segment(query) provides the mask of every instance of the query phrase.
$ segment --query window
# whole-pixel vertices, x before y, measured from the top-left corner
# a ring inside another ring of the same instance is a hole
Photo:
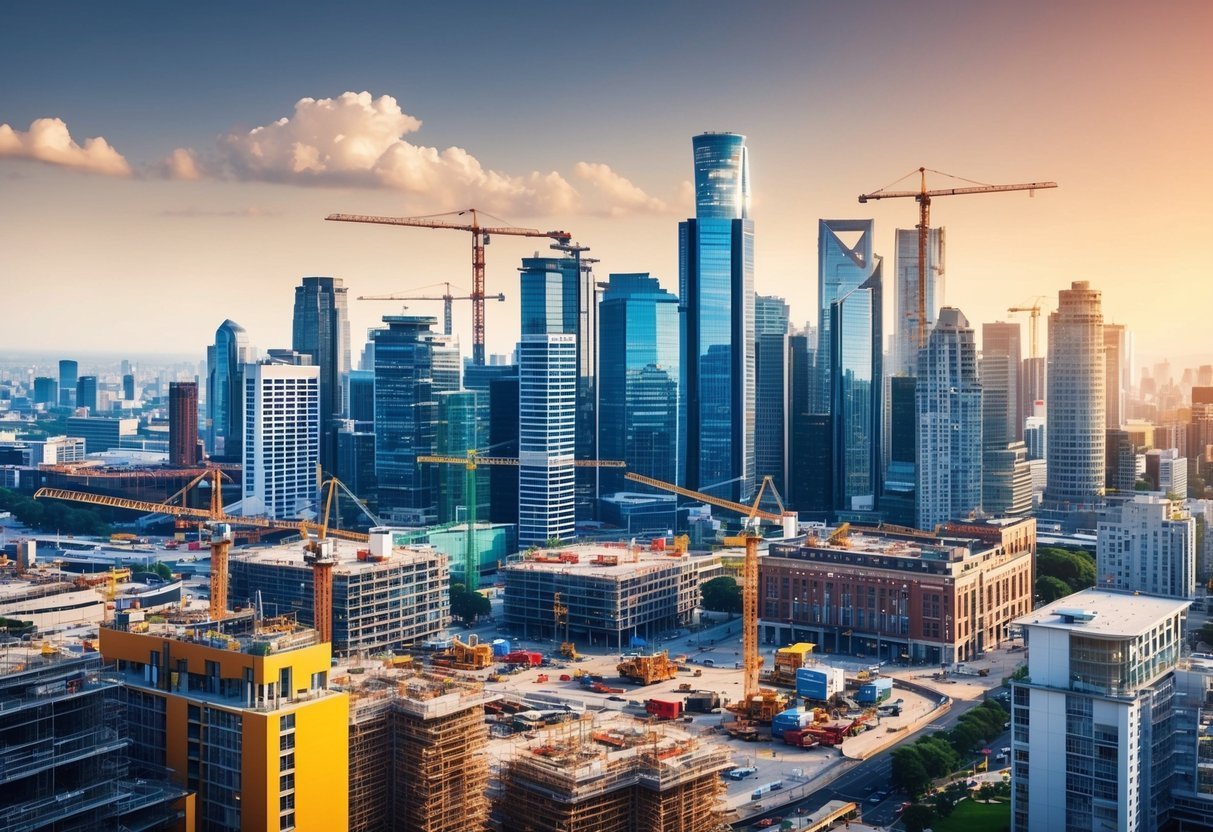
[[[296,720],[296,716],[293,712],[282,716],[280,719],[280,730],[285,731],[290,730],[295,728]]]
[[[293,752],[282,755],[280,759],[280,772],[292,771],[295,767],[295,756]]]
[[[280,751],[285,751],[294,749],[295,745],[295,734],[292,732],[288,733],[280,734]]]

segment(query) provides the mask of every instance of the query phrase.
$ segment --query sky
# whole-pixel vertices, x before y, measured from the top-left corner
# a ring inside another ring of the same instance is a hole
[[[947,228],[946,299],[977,327],[1041,296],[1047,309],[1074,279],[1103,290],[1105,317],[1133,330],[1139,361],[1211,362],[1207,312],[1213,307],[1212,51],[1213,5],[1207,2],[870,2],[468,2],[456,5],[389,3],[6,3],[0,10],[0,356],[28,350],[201,354],[225,317],[241,323],[259,348],[289,347],[293,289],[303,275],[337,275],[349,289],[354,352],[360,351],[366,329],[400,305],[352,299],[365,293],[441,294],[441,282],[470,289],[469,239],[462,233],[323,222],[331,212],[416,216],[476,207],[514,226],[567,230],[598,259],[596,275],[647,270],[677,292],[677,222],[691,214],[691,135],[708,130],[745,133],[751,161],[757,292],[787,298],[794,323],[816,323],[818,218],[875,218],[877,252],[892,264],[894,229],[916,223],[917,205],[905,198],[859,205],[856,198],[924,167],[984,183],[1059,182],[1057,190],[938,198],[932,222]],[[496,236],[487,250],[487,291],[508,298],[487,308],[488,352],[509,352],[518,336],[517,267],[547,241]],[[458,303],[454,327],[470,353],[470,309]],[[441,303],[413,301],[408,313],[441,316]],[[932,175],[928,187],[952,187],[957,180]]]

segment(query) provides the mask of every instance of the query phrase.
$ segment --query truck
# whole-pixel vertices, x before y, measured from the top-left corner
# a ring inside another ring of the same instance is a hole
[[[860,686],[856,699],[859,704],[868,706],[877,705],[884,702],[892,696],[892,679],[888,677],[880,677]]]
[[[725,776],[730,779],[736,781],[742,780],[757,773],[757,768],[750,766],[744,766],[731,769],[726,772]]]
[[[782,781],[773,781],[760,786],[751,793],[751,801],[758,800],[770,792],[780,790],[783,786]]]
[[[645,709],[647,713],[660,719],[676,719],[681,716],[683,708],[683,703],[679,700],[667,700],[653,698],[646,700]]]

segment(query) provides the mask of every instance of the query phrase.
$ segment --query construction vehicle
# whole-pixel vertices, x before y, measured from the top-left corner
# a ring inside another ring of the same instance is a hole
[[[475,295],[453,296],[450,282],[443,282],[446,289],[445,293],[439,296],[415,295],[400,295],[396,294],[386,295],[358,296],[356,300],[365,301],[408,301],[421,300],[425,301],[440,300],[444,301],[444,322],[443,333],[447,336],[452,336],[453,300],[476,300]],[[485,300],[505,301],[505,295],[500,293],[495,296],[485,296]]]
[[[506,654],[502,659],[506,664],[513,665],[521,665],[535,667],[541,665],[543,660],[543,655],[538,652],[517,650]]]
[[[916,171],[920,177],[920,188],[916,191],[888,191],[887,187],[858,197],[858,201],[863,204],[873,200],[892,198],[914,198],[919,204],[919,223],[916,227],[918,232],[917,313],[916,327],[919,348],[926,347],[928,332],[926,309],[926,255],[928,244],[931,200],[935,197],[943,196],[1027,190],[1033,196],[1035,190],[1059,187],[1055,181],[1005,185],[994,185],[975,183],[970,187],[930,190],[926,187],[925,175],[928,169],[921,167]],[[946,176],[952,175],[932,170],[930,172]]]
[[[626,689],[607,685],[603,682],[595,681],[588,685],[589,690],[599,693],[610,694],[617,694],[624,693]]]
[[[569,232],[556,230],[544,232],[536,229],[514,227],[503,224],[497,227],[482,226],[479,222],[479,212],[475,208],[462,211],[418,217],[396,217],[341,214],[332,214],[326,217],[327,221],[350,222],[464,231],[472,234],[472,290],[470,294],[473,310],[473,364],[480,366],[485,364],[485,247],[493,235],[532,237],[546,237],[556,241],[558,245],[568,246],[572,236]],[[442,221],[440,217],[463,217],[470,214],[471,223]]]
[[[461,670],[477,670],[490,667],[493,663],[491,645],[486,643],[480,643],[474,633],[466,644],[457,637],[452,638],[450,649],[432,656],[431,661],[434,665]]]
[[[617,665],[617,671],[621,677],[640,685],[648,685],[676,678],[678,671],[678,665],[670,660],[666,651],[649,655],[637,655],[625,657],[623,661]]]
[[[771,671],[760,674],[760,682],[786,687],[796,687],[797,673],[800,668],[813,664],[815,660],[810,657],[815,645],[807,642],[800,642],[777,650],[774,659],[774,665]]]
[[[566,641],[561,643],[560,648],[560,652],[561,656],[570,660],[571,661],[582,661],[582,656],[577,652],[575,643]]]

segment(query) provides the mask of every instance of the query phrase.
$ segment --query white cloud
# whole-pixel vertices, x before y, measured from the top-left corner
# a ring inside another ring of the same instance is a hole
[[[167,178],[176,180],[195,181],[202,178],[202,173],[197,162],[196,155],[192,149],[178,148],[171,153],[159,166],[161,173]]]
[[[197,174],[238,179],[309,185],[387,188],[415,197],[411,208],[441,210],[473,205],[489,212],[519,216],[535,216],[574,213],[616,214],[665,211],[664,203],[645,194],[640,188],[602,164],[578,163],[575,174],[590,185],[592,193],[584,198],[564,176],[554,171],[514,175],[486,168],[464,147],[438,148],[411,143],[404,138],[422,128],[421,120],[404,112],[393,96],[373,98],[369,92],[347,92],[333,99],[299,99],[292,115],[247,131],[233,131],[220,136],[214,158],[179,149],[170,158],[169,171],[192,170]]]
[[[103,137],[87,138],[82,146],[74,141],[65,122],[58,118],[41,118],[33,121],[26,132],[15,130],[7,124],[0,124],[0,157],[22,158],[93,173],[114,176],[130,176],[132,172],[130,165]]]

